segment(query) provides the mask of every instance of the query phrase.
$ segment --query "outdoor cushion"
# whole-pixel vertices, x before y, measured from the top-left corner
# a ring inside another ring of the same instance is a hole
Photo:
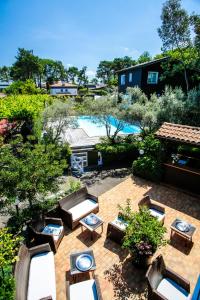
[[[94,200],[88,199],[87,199],[82,202],[76,205],[68,210],[72,215],[72,217],[73,221],[78,219],[90,212],[94,209],[98,207],[98,202],[97,204]]]
[[[96,288],[96,284],[94,279],[90,279],[92,280],[88,280],[74,284],[70,285],[70,300],[76,300],[80,299],[89,300],[98,300],[98,297]]]
[[[166,299],[171,300],[189,300],[190,298],[190,294],[174,281],[169,278],[165,278],[163,279],[162,279],[157,288],[157,292],[158,292],[166,298]]]
[[[27,300],[36,300],[44,298],[51,295],[52,299],[52,300],[56,300],[56,289],[55,272],[54,257],[53,252],[49,251],[51,252],[44,252],[36,255],[32,257],[30,265],[29,276],[28,289]]]
[[[164,213],[160,211],[153,208],[150,208],[149,210],[151,215],[154,217],[158,218],[159,222],[160,221],[164,218]]]
[[[127,222],[123,221],[121,218],[117,217],[116,219],[115,217],[115,220],[111,222],[113,224],[121,230],[125,231],[123,230],[125,230],[127,226]]]
[[[48,234],[52,234],[55,241],[57,241],[58,240],[61,233],[63,229],[63,226],[61,226],[57,224],[49,224],[43,229],[42,233]]]

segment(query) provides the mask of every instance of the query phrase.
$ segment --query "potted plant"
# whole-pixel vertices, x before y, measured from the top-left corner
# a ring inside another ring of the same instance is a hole
[[[120,214],[125,215],[126,217],[127,226],[125,231],[125,235],[122,247],[129,249],[130,253],[133,258],[133,263],[138,266],[145,267],[149,265],[152,256],[158,248],[166,243],[164,236],[166,229],[155,217],[152,217],[147,207],[143,207],[137,212],[130,212],[130,201],[128,201],[125,208],[120,207]]]

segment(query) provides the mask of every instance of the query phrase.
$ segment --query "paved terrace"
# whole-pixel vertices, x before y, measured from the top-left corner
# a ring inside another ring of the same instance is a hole
[[[99,276],[101,288],[104,300],[108,300],[117,299],[121,300],[134,299],[147,299],[146,292],[145,271],[137,269],[131,263],[130,258],[126,250],[121,249],[120,246],[106,238],[107,223],[115,218],[118,213],[118,204],[125,204],[127,198],[131,199],[131,205],[134,210],[138,210],[138,202],[144,194],[149,194],[151,197],[164,205],[166,209],[166,214],[165,225],[167,228],[167,239],[170,235],[170,225],[176,217],[181,218],[188,222],[193,224],[197,229],[193,238],[193,244],[191,248],[187,248],[181,240],[176,239],[173,245],[169,244],[158,251],[155,256],[161,252],[168,266],[190,281],[191,285],[191,291],[193,291],[200,269],[200,199],[188,195],[170,188],[154,184],[141,179],[130,177],[124,181],[100,196],[100,210],[98,214],[105,222],[103,235],[98,234],[102,230],[97,228],[97,235],[93,242],[90,239],[90,235],[88,231],[81,232],[80,227],[73,231],[67,230],[66,234],[61,243],[55,258],[56,268],[57,300],[66,300],[66,294],[65,279],[70,279],[69,274],[69,259],[70,253],[83,250],[88,247],[93,249],[97,267],[95,273]],[[87,278],[79,278],[82,280]]]

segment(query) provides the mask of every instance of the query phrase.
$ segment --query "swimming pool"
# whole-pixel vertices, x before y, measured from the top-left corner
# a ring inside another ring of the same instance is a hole
[[[77,119],[78,127],[83,129],[89,137],[100,136],[106,136],[106,131],[105,126],[99,125],[101,124],[94,123],[95,117],[91,116],[78,116]],[[129,124],[130,123],[126,123],[122,131],[119,132],[119,134],[136,134],[140,133],[140,129],[138,126]],[[109,118],[109,122],[111,125],[111,134],[113,134],[114,133],[119,122],[118,120],[111,116]]]

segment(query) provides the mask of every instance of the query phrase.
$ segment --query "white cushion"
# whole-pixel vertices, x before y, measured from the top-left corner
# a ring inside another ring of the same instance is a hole
[[[91,279],[93,280],[88,280],[74,284],[70,285],[70,300],[80,300],[78,299],[87,300],[98,300],[97,292],[96,289],[96,285],[95,280]]]
[[[80,218],[84,215],[85,215],[90,212],[94,209],[98,207],[98,203],[90,199],[87,199],[82,202],[76,205],[70,209],[68,210],[72,215],[72,219],[75,220],[79,219]]]
[[[52,234],[55,241],[57,241],[58,240],[61,233],[63,229],[63,226],[61,226],[57,224],[49,224],[43,229],[42,233],[48,234]]]
[[[28,289],[27,300],[38,300],[40,299],[51,295],[52,299],[56,300],[56,287],[55,272],[54,257],[53,252],[49,251],[51,252],[44,252],[36,255],[32,257],[30,264],[29,276]]]
[[[127,222],[123,221],[121,218],[117,217],[116,219],[115,217],[115,220],[111,222],[113,224],[121,230],[125,231],[123,230],[125,230],[127,226]]]
[[[164,218],[165,214],[164,213],[153,208],[150,208],[149,210],[151,215],[154,217],[158,218],[159,222],[160,221]]]
[[[158,292],[166,298],[166,299],[171,300],[189,300],[190,298],[190,296],[187,291],[186,291],[174,281],[168,278],[163,278],[165,279],[162,279],[157,288],[157,292]]]

